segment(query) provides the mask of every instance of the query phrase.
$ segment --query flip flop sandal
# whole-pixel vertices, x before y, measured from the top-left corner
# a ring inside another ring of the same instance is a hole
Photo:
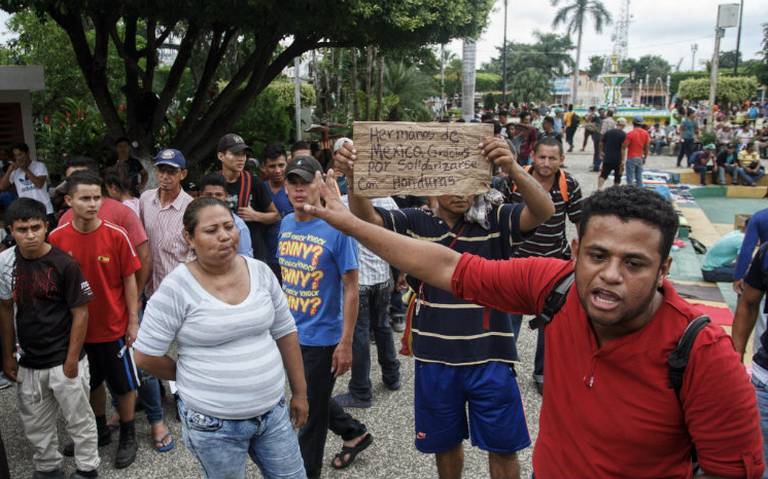
[[[167,452],[175,448],[175,441],[170,431],[168,431],[159,439],[154,439],[154,448],[156,452],[161,453]],[[170,437],[171,441],[165,445],[165,440]]]
[[[340,470],[349,467],[354,461],[357,455],[371,445],[373,441],[373,437],[369,432],[356,446],[352,447],[343,446],[340,453],[336,454],[331,464],[334,469]]]

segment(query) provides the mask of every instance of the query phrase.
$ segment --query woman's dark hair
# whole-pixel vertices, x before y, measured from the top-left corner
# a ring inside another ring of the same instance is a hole
[[[66,191],[66,195],[72,196],[79,185],[93,185],[102,187],[103,183],[100,177],[96,174],[87,170],[79,171],[74,173],[67,178]]]
[[[578,229],[580,238],[584,236],[591,216],[614,216],[625,222],[635,219],[643,221],[661,232],[662,239],[659,245],[659,251],[663,262],[668,257],[679,226],[677,214],[670,202],[666,200],[654,191],[634,186],[622,185],[608,188],[594,193],[583,203],[582,214]]]
[[[225,203],[217,199],[210,197],[199,197],[191,202],[186,209],[183,216],[183,223],[184,229],[190,236],[194,236],[194,231],[198,224],[200,212],[207,207],[220,206],[226,210],[232,215],[231,211]]]
[[[104,182],[105,186],[110,187],[110,186],[115,187],[122,193],[126,193],[130,192],[131,187],[130,182],[121,172],[117,167],[111,167],[104,170]]]
[[[15,221],[25,221],[33,219],[38,219],[47,224],[47,220],[46,207],[40,202],[31,198],[18,198],[9,206],[5,213],[5,222],[7,226],[11,227]]]

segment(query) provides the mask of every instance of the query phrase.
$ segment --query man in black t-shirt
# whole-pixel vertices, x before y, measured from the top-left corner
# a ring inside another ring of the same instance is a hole
[[[616,128],[608,130],[602,137],[600,143],[600,147],[603,157],[603,161],[598,180],[598,189],[602,189],[603,184],[613,170],[614,176],[614,184],[619,185],[621,181],[621,176],[624,160],[624,151],[622,147],[627,134],[623,130],[626,125],[626,120],[620,117],[616,122]]]
[[[231,210],[244,220],[250,232],[254,258],[267,262],[267,254],[265,242],[266,226],[276,223],[280,220],[280,215],[263,183],[243,169],[247,159],[246,151],[250,148],[238,134],[225,134],[218,142],[217,156],[222,165],[221,173],[227,181],[227,203]]]
[[[56,427],[59,411],[65,419],[68,431],[75,443],[75,459],[77,471],[71,478],[96,478],[99,462],[96,420],[89,403],[88,361],[83,350],[88,321],[87,303],[93,298],[93,294],[76,261],[67,254],[46,242],[47,224],[45,205],[31,198],[19,198],[8,208],[6,221],[18,246],[0,253],[0,325],[3,343],[3,369],[8,378],[18,382],[17,394],[18,408],[26,436],[33,446],[34,477],[64,477]],[[18,362],[14,355],[16,334],[20,348]],[[13,320],[14,304],[17,308],[15,329]]]

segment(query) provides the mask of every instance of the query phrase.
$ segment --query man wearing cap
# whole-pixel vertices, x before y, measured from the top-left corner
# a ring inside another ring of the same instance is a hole
[[[718,168],[715,153],[716,148],[714,144],[708,144],[704,146],[703,150],[696,152],[691,156],[691,163],[692,169],[700,175],[700,185],[706,185],[706,175],[707,171],[713,171],[713,183],[717,180]]]
[[[187,261],[190,251],[183,237],[183,216],[187,206],[193,198],[181,188],[181,182],[187,175],[187,166],[185,157],[178,149],[163,149],[155,157],[157,188],[145,191],[140,198],[140,216],[149,240],[152,265],[152,273],[144,292],[148,300],[164,278],[169,273],[179,264]]]
[[[633,129],[627,135],[623,145],[625,152],[624,156],[626,159],[626,178],[628,186],[634,184],[639,187],[643,186],[642,174],[643,170],[643,165],[649,153],[650,141],[650,136],[643,126],[645,120],[640,116],[633,117]]]
[[[252,174],[244,169],[247,158],[246,150],[251,149],[238,134],[229,133],[221,137],[218,144],[217,156],[222,165],[221,175],[227,180],[227,204],[233,212],[245,221],[250,233],[254,258],[267,262],[267,250],[265,242],[266,226],[280,221],[280,215],[263,183],[257,179],[253,178]]]
[[[307,422],[298,435],[308,479],[320,477],[328,428],[343,439],[343,448],[333,459],[332,466],[337,469],[347,468],[360,452],[372,444],[373,438],[364,425],[347,414],[331,397],[336,378],[345,373],[351,367],[353,335],[358,312],[359,296],[357,249],[356,242],[321,220],[308,215],[303,209],[304,205],[319,205],[318,184],[314,182],[315,174],[323,172],[320,163],[312,156],[297,156],[288,163],[285,173],[287,195],[295,211],[282,220],[278,240],[278,255],[283,281],[282,285],[297,326],[307,385],[307,392],[310,411]]]

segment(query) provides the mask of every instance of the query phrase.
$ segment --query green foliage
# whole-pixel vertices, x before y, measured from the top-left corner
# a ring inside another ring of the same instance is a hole
[[[246,141],[250,145],[257,156],[261,155],[265,146],[269,144],[287,141],[295,137],[294,112],[294,84],[286,79],[280,79],[270,84],[254,101],[243,116],[239,119],[234,128]],[[301,100],[303,105],[312,105],[316,99],[314,89],[310,84],[302,83],[301,88]]]
[[[534,68],[526,68],[526,69],[514,75],[510,84],[510,98],[516,102],[537,102],[549,100],[551,96],[551,87],[550,78],[544,73]]]
[[[553,28],[557,28],[561,24],[566,26],[566,30],[571,36],[583,30],[587,20],[589,19],[593,22],[596,33],[602,33],[603,27],[611,22],[611,15],[600,0],[562,0],[565,3],[557,12],[552,24]],[[557,6],[562,2],[559,0],[551,0],[552,6]]]
[[[526,43],[511,42],[507,43],[507,70],[508,78],[527,68],[533,68],[542,72],[551,78],[564,75],[566,71],[573,67],[573,61],[569,52],[575,47],[568,36],[551,33],[544,33],[536,31],[534,34],[535,42],[530,44]],[[485,65],[485,70],[501,75],[503,63],[502,61],[503,51],[502,47],[497,47],[499,54],[498,58],[493,58],[489,64]]]
[[[495,73],[478,71],[480,72],[476,72],[476,92],[484,92],[500,90],[501,88],[502,79],[501,75]]]
[[[757,78],[751,77],[739,77],[719,76],[717,81],[716,98],[716,102],[730,104],[744,101],[753,97],[758,86]],[[709,94],[710,83],[708,79],[687,79],[680,83],[678,94],[681,98],[691,100],[704,100],[708,98]]]
[[[33,93],[34,108],[36,112],[48,112],[60,107],[67,99],[94,104],[82,73],[75,64],[73,50],[66,32],[62,29],[47,15],[40,17],[33,12],[26,10],[13,15],[7,22],[7,29],[17,37],[9,41],[5,51],[5,58],[0,63],[23,65],[40,65],[44,67],[46,90]],[[113,72],[110,77],[110,89],[118,93],[124,82],[123,65],[113,45],[108,51],[108,67]],[[92,30],[88,35],[88,41],[93,46],[94,36]]]
[[[62,155],[82,155],[101,160],[109,151],[104,142],[105,125],[98,112],[90,102],[67,98],[63,98],[58,108],[52,115],[44,115],[35,122],[35,133],[38,156],[44,159],[51,169],[59,171],[63,170]]]
[[[384,73],[384,90],[393,103],[385,105],[388,111],[381,114],[391,121],[417,120],[424,117],[424,99],[436,93],[432,88],[432,81],[430,77],[423,73],[416,66],[407,66],[401,62],[393,62],[387,61]]]
[[[156,0],[152,2],[137,2],[133,0],[0,0],[0,8],[51,30],[38,36],[51,42],[39,51],[69,52],[59,62],[70,81],[60,81],[61,88],[47,88],[52,94],[83,97],[83,78],[87,78],[87,88],[104,121],[108,136],[129,135],[137,140],[143,153],[148,154],[159,146],[154,140],[182,149],[192,163],[210,158],[219,135],[232,129],[239,118],[247,113],[257,97],[295,57],[309,51],[328,47],[361,48],[372,45],[382,50],[416,48],[426,44],[445,43],[452,39],[477,36],[485,25],[494,0],[397,0],[382,2],[363,0],[228,0],[224,2],[201,2],[197,0]],[[163,72],[157,60],[161,56],[172,66]],[[37,26],[31,24],[24,27],[25,32]],[[425,68],[431,59],[424,57]],[[4,49],[2,58],[11,54]]]
[[[621,62],[621,71],[628,73],[633,73],[634,81],[638,82],[641,78],[645,82],[646,74],[651,82],[655,82],[656,78],[660,78],[666,82],[666,77],[671,71],[671,66],[663,57],[656,55],[646,55],[636,60],[629,58]]]
[[[588,73],[590,78],[594,80],[602,73],[604,62],[604,58],[601,56],[595,55],[589,57],[589,64]]]
[[[709,79],[710,76],[708,72],[702,71],[684,71],[679,72],[672,72],[670,75],[670,92],[677,92],[682,81],[689,79]]]

